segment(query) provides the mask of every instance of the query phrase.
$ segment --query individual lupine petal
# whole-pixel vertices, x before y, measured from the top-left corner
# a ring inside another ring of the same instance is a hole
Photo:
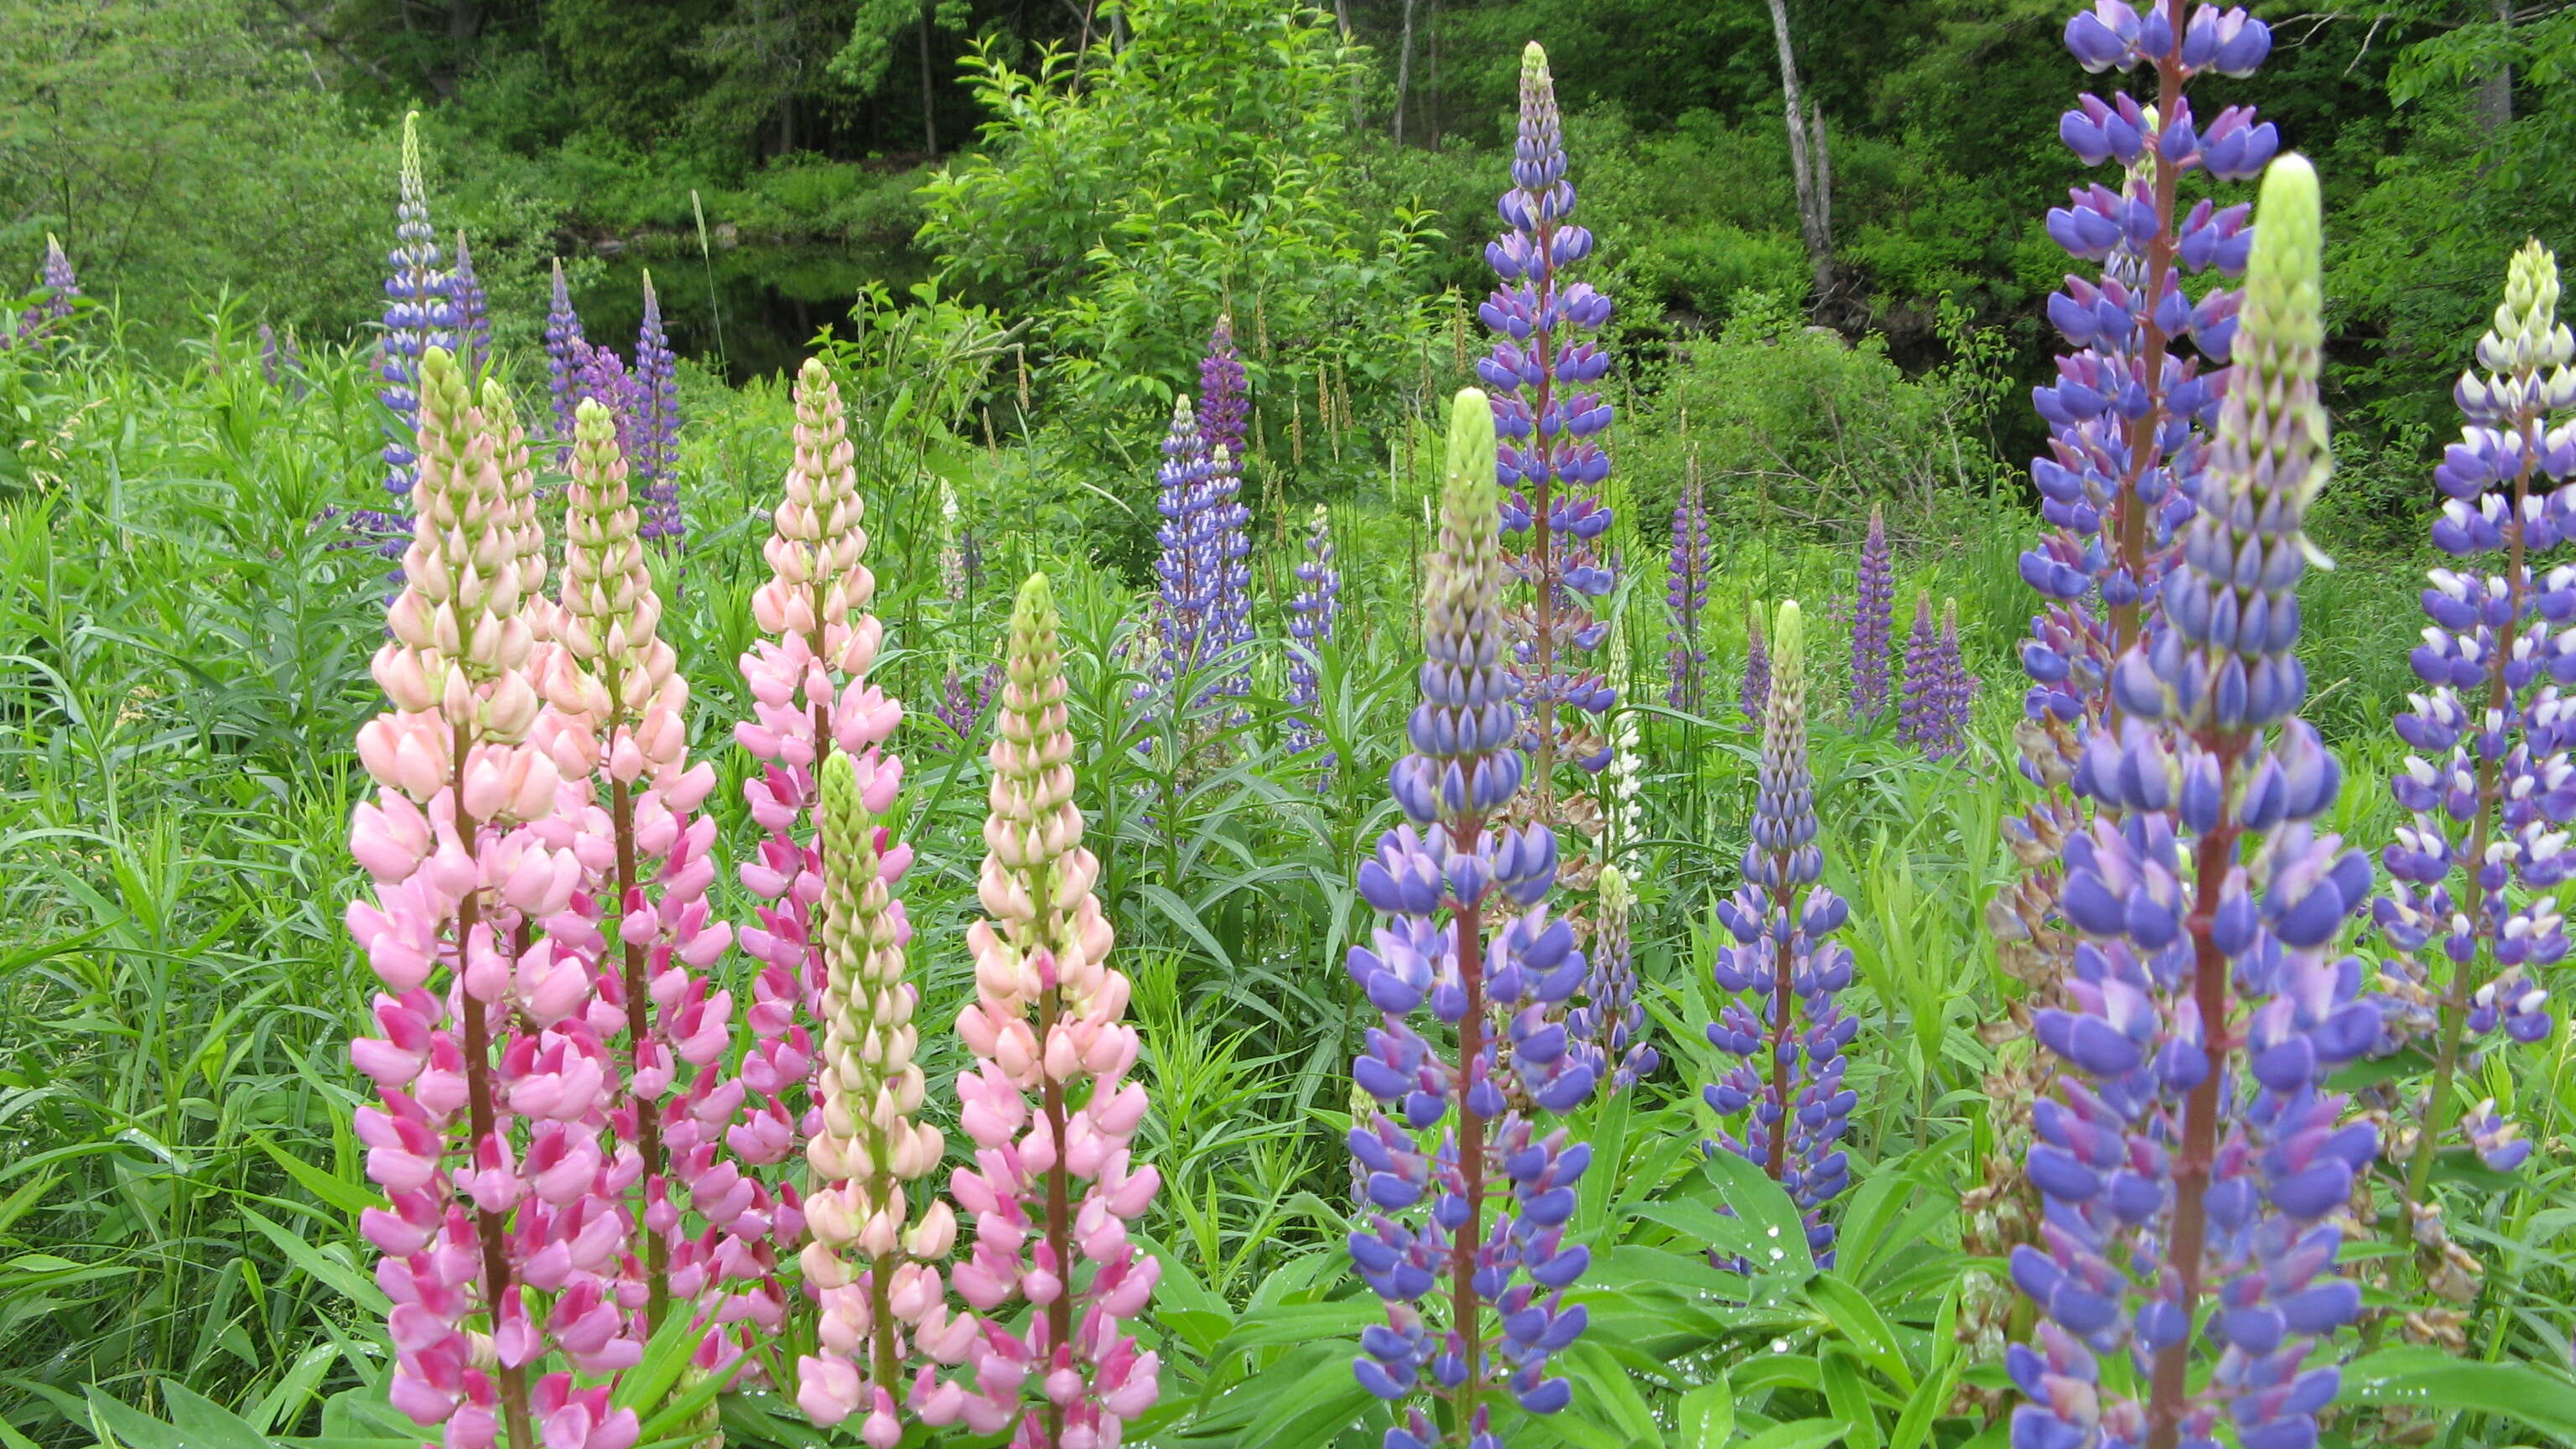
[[[1504,668],[1494,407],[1480,392],[1462,391],[1452,407],[1437,548],[1426,566],[1423,701],[1408,725],[1413,752],[1392,773],[1397,802],[1414,823],[1388,832],[1359,873],[1360,892],[1384,917],[1369,946],[1352,950],[1347,967],[1381,1015],[1352,1071],[1365,1099],[1349,1138],[1364,1216],[1347,1241],[1357,1273],[1386,1303],[1387,1322],[1366,1332],[1353,1375],[1374,1396],[1399,1401],[1427,1390],[1468,1395],[1508,1391],[1533,1412],[1553,1412],[1571,1398],[1564,1380],[1546,1375],[1547,1358],[1582,1332],[1582,1310],[1561,1311],[1558,1295],[1586,1266],[1582,1249],[1560,1250],[1562,1226],[1589,1151],[1532,1125],[1535,1113],[1571,1111],[1609,1067],[1589,1026],[1573,1031],[1556,1009],[1587,979],[1588,963],[1564,922],[1549,918],[1544,899],[1559,870],[1556,840],[1544,824],[1493,828],[1520,783],[1518,696]],[[1652,1069],[1630,1037],[1639,1018],[1622,951],[1595,984],[1591,1010],[1631,1067]],[[1429,1329],[1420,1302],[1444,1282],[1452,1286],[1445,1333]],[[1612,871],[1606,898],[1623,903],[1610,930],[1624,937],[1626,882]],[[1509,1181],[1513,1207],[1488,1219],[1492,1187]],[[1519,909],[1488,934],[1488,913],[1506,902]],[[1411,1427],[1388,1432],[1389,1446],[1423,1442]],[[1480,1164],[1473,1186],[1461,1164]],[[1507,1067],[1495,1043],[1511,1042]],[[1427,1423],[1410,1409],[1401,1424]]]
[[[978,1063],[958,1078],[962,1126],[980,1145],[973,1165],[956,1169],[950,1193],[974,1221],[975,1244],[951,1281],[975,1312],[957,1336],[970,1375],[913,1395],[916,1412],[935,1426],[962,1421],[978,1434],[1016,1430],[1016,1443],[1116,1443],[1121,1423],[1155,1402],[1157,1363],[1119,1324],[1142,1313],[1160,1271],[1123,1226],[1145,1210],[1160,1183],[1155,1169],[1131,1163],[1131,1141],[1146,1106],[1141,1086],[1122,1080],[1137,1055],[1135,1032],[1121,1021],[1129,983],[1107,960],[1113,933],[1091,888],[1098,862],[1081,844],[1058,617],[1045,575],[1030,577],[1012,612],[1001,706],[987,760],[992,779],[982,899],[988,916],[968,929],[978,994],[958,1015],[958,1031]],[[1002,1314],[1016,1301],[1030,1305],[1025,1330],[1014,1333]]]
[[[2349,1101],[2324,1089],[2328,1074],[2377,1042],[2378,1008],[2359,999],[2360,963],[2331,956],[2332,936],[2369,888],[2366,861],[2308,823],[2330,804],[2337,774],[2296,714],[2305,683],[2293,665],[2304,512],[2324,471],[2324,437],[2316,400],[2321,309],[2316,181],[2303,160],[2286,156],[2266,175],[2232,383],[2179,568],[2164,579],[2165,617],[2119,664],[2128,718],[2115,745],[2104,731],[2089,739],[2077,773],[2107,812],[2062,847],[2064,920],[2078,938],[2063,1008],[2039,1013],[2034,1035],[2062,1065],[2056,1100],[2036,1110],[2029,1176],[2051,1202],[2040,1243],[2015,1249],[2013,1280],[2040,1309],[2046,1357],[2016,1349],[2013,1376],[2032,1401],[2015,1412],[2015,1442],[2082,1444],[2094,1434],[2140,1441],[2149,1425],[2177,1426],[2186,1439],[2225,1412],[2248,1443],[2309,1443],[2333,1382],[2295,1400],[2258,1363],[2301,1364],[2358,1309],[2359,1292],[2331,1272],[2342,1234],[2333,1224],[2378,1146],[2368,1123],[2339,1124]],[[2114,1395],[2076,1341],[2101,1354],[2126,1349],[2140,1362],[2145,1401]],[[2207,1339],[2224,1351],[2205,1374],[2190,1367],[2204,1311]],[[2262,726],[2283,723],[2277,749]]]

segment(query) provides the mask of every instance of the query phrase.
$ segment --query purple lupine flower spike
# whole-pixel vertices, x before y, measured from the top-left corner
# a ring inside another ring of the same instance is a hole
[[[1426,568],[1424,700],[1407,725],[1412,751],[1390,772],[1394,797],[1408,822],[1385,834],[1358,874],[1358,891],[1382,917],[1370,945],[1351,949],[1347,967],[1381,1018],[1354,1064],[1354,1079],[1375,1103],[1352,1128],[1349,1145],[1367,1172],[1365,1208],[1348,1244],[1357,1271],[1387,1306],[1387,1322],[1365,1330],[1353,1372],[1364,1388],[1405,1408],[1383,1439],[1384,1449],[1424,1449],[1433,1442],[1499,1449],[1490,1400],[1506,1391],[1529,1413],[1554,1413],[1571,1401],[1570,1383],[1547,1375],[1548,1358],[1582,1333],[1587,1312],[1562,1296],[1588,1265],[1588,1250],[1564,1237],[1591,1148],[1538,1121],[1583,1103],[1596,1081],[1592,1053],[1569,1034],[1561,1012],[1588,972],[1568,925],[1546,909],[1559,858],[1546,825],[1497,825],[1525,776],[1515,685],[1506,669],[1492,404],[1472,388],[1456,395],[1448,442],[1439,547]],[[1449,1402],[1447,1438],[1415,1398],[1426,1393]],[[1493,1201],[1508,1183],[1509,1207]]]
[[[82,295],[73,267],[56,237],[49,232],[46,239],[46,253],[40,268],[41,298],[22,312],[14,335],[0,337],[0,350],[31,346],[47,339],[56,324],[70,319],[75,309],[75,300]]]
[[[2215,1443],[2222,1417],[2240,1445],[2309,1445],[2340,1381],[2335,1366],[2309,1364],[2360,1310],[2358,1285],[2335,1274],[2340,1216],[2377,1150],[2376,1133],[2326,1081],[2379,1039],[2379,1011],[2360,996],[2361,962],[2335,951],[2341,928],[2371,892],[2368,857],[2315,828],[2337,794],[2340,766],[2296,713],[2305,692],[2295,591],[2309,555],[2303,515],[2330,468],[2318,386],[2323,342],[2319,205],[2315,175],[2302,158],[2283,156],[2266,175],[2229,389],[2178,566],[2164,576],[2159,620],[2111,672],[2120,731],[2094,730],[2075,769],[2103,816],[2065,843],[2063,909],[2077,944],[2063,1006],[2036,1013],[2033,1035],[2060,1065],[2055,1092],[2035,1109],[2028,1175],[2047,1201],[2045,1244],[2014,1249],[2011,1277],[2041,1312],[2035,1343],[2010,1348],[2007,1369],[2027,1401],[2013,1415],[2016,1445],[2140,1444],[2152,1449]]]
[[[1855,606],[1850,628],[1851,664],[1850,714],[1853,722],[1866,728],[1884,717],[1889,703],[1889,658],[1893,628],[1894,590],[1891,552],[1881,506],[1873,505],[1859,565]]]
[[[1771,662],[1759,609],[1749,612],[1746,623],[1747,648],[1737,702],[1746,730],[1760,730],[1766,712],[1771,680]]]
[[[390,411],[382,457],[386,466],[385,490],[399,500],[408,496],[416,476],[415,444],[420,360],[429,346],[454,349],[456,317],[450,292],[451,276],[445,269],[428,215],[417,134],[417,111],[406,115],[402,145],[395,249],[387,256],[391,271],[385,286],[387,301],[379,347],[378,373],[383,385],[378,395]],[[406,505],[399,505],[389,517],[399,529],[408,532]]]
[[[1942,749],[1930,753],[1935,759],[1965,751],[1976,682],[1965,670],[1959,633],[1957,600],[1945,599],[1942,630],[1935,649],[1935,687],[1939,701],[1939,725],[1943,742]]]
[[[576,407],[581,399],[596,400],[609,411],[614,421],[616,442],[621,457],[640,457],[645,447],[641,431],[644,401],[635,377],[611,348],[578,344],[579,360],[573,386]]]
[[[2143,17],[2123,0],[2092,4],[2067,25],[2066,46],[2089,71],[2146,66],[2157,86],[2151,107],[2125,93],[2084,97],[2060,118],[2059,138],[2085,166],[2117,165],[2117,176],[2078,189],[2046,218],[2049,234],[2087,269],[2048,300],[2047,313],[2069,348],[2032,403],[2052,432],[2048,452],[2030,463],[2048,533],[2020,559],[2022,577],[2042,598],[2019,656],[2029,677],[2019,765],[2047,795],[2003,827],[2026,873],[1987,913],[2007,970],[2032,981],[2054,980],[2069,969],[2057,898],[2059,846],[2090,814],[2070,784],[2087,737],[2117,713],[2107,683],[2113,660],[2147,634],[2207,462],[2209,435],[2225,392],[2239,297],[2230,285],[2204,286],[2196,303],[2181,283],[2187,273],[2241,274],[2251,244],[2246,205],[2182,200],[2182,179],[2196,169],[2218,180],[2252,180],[2278,147],[2277,133],[2248,107],[2232,106],[2200,125],[2183,93],[2201,74],[2248,75],[2270,50],[2269,29],[2242,10],[2202,5],[2182,24],[2178,7],[2157,3]]]
[[[1668,568],[1667,603],[1670,619],[1667,636],[1670,683],[1666,702],[1676,710],[1696,712],[1703,707],[1704,673],[1707,657],[1701,636],[1701,617],[1708,599],[1708,572],[1711,560],[1709,525],[1703,488],[1694,466],[1673,514]]]
[[[1843,1084],[1846,1048],[1857,1033],[1859,1019],[1842,1014],[1835,997],[1854,979],[1850,948],[1830,938],[1849,912],[1842,898],[1820,883],[1822,863],[1807,742],[1804,623],[1795,601],[1783,602],[1771,635],[1772,673],[1766,703],[1756,814],[1742,864],[1742,886],[1718,907],[1721,922],[1734,938],[1713,963],[1716,986],[1731,997],[1707,1031],[1710,1043],[1741,1060],[1702,1095],[1722,1117],[1745,1113],[1740,1131],[1723,1132],[1709,1151],[1734,1151],[1781,1184],[1804,1214],[1810,1248],[1829,1265],[1835,1234],[1821,1208],[1849,1184],[1848,1159],[1838,1145],[1857,1095]]]
[[[1306,540],[1307,558],[1294,567],[1299,589],[1289,603],[1291,645],[1288,667],[1288,705],[1295,711],[1312,711],[1321,697],[1316,650],[1334,640],[1338,620],[1341,583],[1326,507],[1316,506]],[[1307,713],[1291,713],[1288,728],[1288,748],[1300,755],[1321,746],[1324,738],[1321,729]],[[1322,762],[1328,769],[1333,762],[1329,755]]]
[[[555,435],[569,450],[578,400],[575,390],[576,377],[583,363],[586,344],[581,320],[570,298],[561,260],[553,261],[551,300],[544,332],[544,340],[555,423]]]
[[[1212,459],[1220,448],[1239,473],[1245,464],[1248,414],[1247,377],[1235,345],[1230,315],[1220,315],[1212,332],[1208,348],[1199,365],[1200,393],[1197,414],[1200,436]]]
[[[491,336],[487,297],[473,269],[464,232],[460,229],[456,235],[455,260],[448,282],[460,366],[470,374],[480,373],[492,363]]]
[[[1609,468],[1600,439],[1614,412],[1593,388],[1609,371],[1610,357],[1586,337],[1607,323],[1612,303],[1588,283],[1565,281],[1562,270],[1591,254],[1593,235],[1568,220],[1574,206],[1557,104],[1544,50],[1533,41],[1524,51],[1512,185],[1497,207],[1509,229],[1485,253],[1500,282],[1478,313],[1498,338],[1477,372],[1494,397],[1504,536],[1527,542],[1509,563],[1514,580],[1529,586],[1531,599],[1513,610],[1514,664],[1526,709],[1523,748],[1535,756],[1537,805],[1542,818],[1555,814],[1554,764],[1565,760],[1594,775],[1609,764],[1612,747],[1592,721],[1615,704],[1615,689],[1582,659],[1605,642],[1609,626],[1593,617],[1588,603],[1609,593],[1615,573],[1595,548],[1612,519],[1595,492]]]
[[[1928,591],[1918,590],[1912,626],[1904,648],[1899,678],[1898,739],[1918,746],[1926,755],[1937,758],[1946,732],[1947,703],[1940,680],[1939,637]]]
[[[1002,666],[997,662],[989,665],[970,686],[958,669],[948,669],[943,682],[943,698],[932,712],[953,738],[952,742],[932,741],[932,747],[944,753],[972,742],[1002,681]]]
[[[1656,1071],[1661,1059],[1654,1047],[1644,1039],[1647,1012],[1638,997],[1638,976],[1632,959],[1630,923],[1636,897],[1624,874],[1615,866],[1606,866],[1598,878],[1599,924],[1590,957],[1590,976],[1585,986],[1586,1003],[1569,1013],[1567,1025],[1574,1038],[1593,1054],[1594,1070],[1610,1093],[1625,1091]]]
[[[1188,397],[1176,398],[1173,419],[1162,447],[1165,460],[1158,472],[1161,552],[1156,567],[1161,582],[1154,621],[1160,636],[1151,685],[1139,691],[1148,696],[1190,675],[1199,678],[1191,708],[1201,708],[1217,698],[1240,698],[1249,686],[1249,511],[1238,499],[1239,481],[1230,456],[1209,452]]]
[[[648,272],[643,275],[643,316],[635,349],[633,375],[637,396],[636,438],[640,454],[637,468],[646,505],[643,537],[667,549],[678,549],[685,542],[685,524],[679,496],[677,433],[679,424],[676,359],[665,334],[658,300]]]
[[[2551,417],[2576,407],[2576,340],[2555,313],[2560,286],[2554,257],[2533,241],[2511,260],[2504,299],[2476,350],[2486,376],[2465,372],[2454,391],[2467,423],[2433,476],[2444,500],[2432,540],[2465,567],[2435,569],[2421,598],[2431,623],[2411,662],[2428,687],[2394,723],[2412,752],[2390,788],[2413,818],[2381,856],[2392,880],[2374,913],[2389,950],[2384,966],[2391,1046],[2428,1036],[2436,1067],[2406,1176],[2406,1204],[2424,1210],[2433,1154],[2442,1146],[2462,1055],[2499,1035],[2521,1044],[2545,1040],[2553,1026],[2538,973],[2565,957],[2569,944],[2555,889],[2569,872],[2566,824],[2576,813],[2568,746],[2576,743],[2576,703],[2559,686],[2576,684],[2576,637],[2557,628],[2576,613],[2576,569],[2537,567],[2532,560],[2576,534],[2576,489],[2544,487],[2576,478],[2576,419],[2549,427]],[[2496,1130],[2491,1105],[2465,1126],[2472,1141],[2495,1144],[2488,1163],[2519,1162],[2530,1146]],[[2448,982],[2434,982],[2436,950],[2451,963]]]

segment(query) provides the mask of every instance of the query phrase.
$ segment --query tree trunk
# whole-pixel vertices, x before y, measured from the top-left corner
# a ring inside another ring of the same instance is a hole
[[[1795,61],[1785,0],[1768,0],[1784,94],[1784,112],[1803,241],[1814,273],[1817,305],[1822,306],[1832,282],[1832,242],[1830,228],[1830,176],[1821,111],[1804,98]]]
[[[2512,73],[2510,64],[2500,65],[2495,73],[2479,82],[2476,89],[2474,107],[2482,133],[2491,141],[2512,122]],[[2509,31],[2514,17],[2512,0],[2495,0],[2496,21]]]
[[[1401,16],[1398,69],[1392,131],[1393,142],[1400,147],[1404,142],[1414,36],[1415,0],[1403,0]]]
[[[918,36],[923,119],[926,151],[933,158],[939,154],[935,112],[935,96],[931,36],[931,8],[926,2],[919,16]]]

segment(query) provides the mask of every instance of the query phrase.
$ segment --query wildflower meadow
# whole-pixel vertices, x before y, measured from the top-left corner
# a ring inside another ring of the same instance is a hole
[[[873,98],[919,43],[923,278],[845,288],[772,366],[736,365],[707,213],[637,265],[531,221],[530,179],[646,169],[634,149],[543,170],[488,138],[498,48],[370,132],[363,255],[316,227],[309,275],[200,286],[177,321],[84,202],[17,259],[0,355],[0,1449],[607,1449],[1240,1446],[1244,1449],[2491,1449],[2576,1443],[2576,1063],[2560,1006],[2576,765],[2576,364],[2548,207],[2458,271],[2345,239],[2370,141],[2305,133],[2320,17],[2179,0],[1968,7],[2055,89],[1986,144],[2045,151],[2071,185],[2010,195],[2021,294],[1937,295],[1900,358],[1888,253],[1833,249],[1834,146],[1866,210],[1904,185],[1799,87],[1817,10],[1752,6],[1782,258],[1701,317],[1652,266],[1637,187],[1576,42],[1526,4],[1434,17],[1241,0],[1100,4],[1067,44],[959,39],[982,128],[942,158],[932,47],[976,7],[829,14],[834,83]],[[2531,103],[2565,106],[2576,9],[2525,8],[2475,184],[2511,190]],[[2354,324],[2339,268],[2475,293],[2427,399],[2388,320]],[[281,8],[237,35],[394,79],[346,7]],[[1422,138],[1434,65],[1489,79],[1497,144]],[[359,264],[382,281],[357,322],[282,299]],[[709,26],[697,64],[786,42],[758,17]],[[846,122],[781,92],[778,148]],[[1875,214],[1843,233],[1957,235],[1962,220]],[[1452,172],[1479,197],[1470,235],[1429,199]]]

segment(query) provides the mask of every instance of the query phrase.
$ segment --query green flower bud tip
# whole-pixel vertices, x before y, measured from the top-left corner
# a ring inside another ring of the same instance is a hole
[[[1804,635],[1803,616],[1796,600],[1785,600],[1777,607],[1769,643],[1772,688],[1776,690],[1802,691],[1804,682]]]
[[[1606,920],[1623,919],[1633,907],[1635,900],[1633,889],[1622,871],[1615,864],[1602,867],[1597,879],[1597,891],[1599,904]]]
[[[848,862],[860,859],[861,839],[867,824],[853,765],[847,753],[835,750],[825,761],[820,782],[820,813],[818,822],[827,862]]]
[[[1032,685],[1055,670],[1060,619],[1047,575],[1040,571],[1028,577],[1016,596],[1009,629],[1008,670],[1011,678],[1024,685]]]
[[[1476,556],[1489,552],[1500,538],[1496,475],[1497,441],[1490,400],[1481,390],[1466,387],[1455,395],[1446,446],[1442,511],[1443,534],[1453,534]]]

